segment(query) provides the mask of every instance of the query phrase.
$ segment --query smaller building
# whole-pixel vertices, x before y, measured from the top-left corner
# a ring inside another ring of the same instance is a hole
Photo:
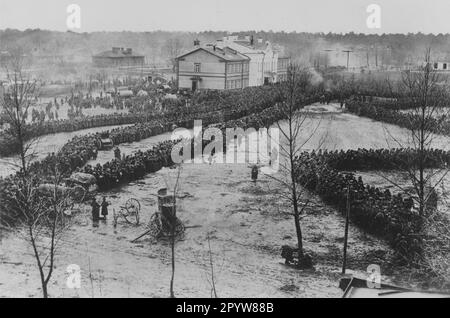
[[[126,48],[114,47],[109,51],[102,52],[93,56],[92,60],[95,67],[104,68],[130,67],[135,67],[139,66],[142,67],[145,63],[145,56],[140,54],[136,54],[131,48]]]
[[[241,89],[249,86],[249,63],[250,59],[246,56],[228,47],[220,48],[214,45],[202,46],[196,41],[194,49],[176,58],[177,66],[177,76],[178,88],[183,89],[190,89],[193,91],[211,89],[220,90]]]

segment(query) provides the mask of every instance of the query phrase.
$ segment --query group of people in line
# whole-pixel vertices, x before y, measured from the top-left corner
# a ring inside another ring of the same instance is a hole
[[[388,237],[394,247],[399,247],[407,253],[417,251],[418,245],[413,234],[420,230],[422,219],[415,209],[414,202],[410,194],[400,193],[392,193],[390,189],[382,190],[376,187],[364,184],[361,176],[357,177],[352,173],[342,172],[338,169],[352,165],[352,159],[358,165],[364,164],[366,170],[370,169],[369,163],[374,163],[374,169],[379,169],[379,164],[372,160],[375,156],[368,155],[369,160],[364,163],[352,153],[348,154],[344,152],[332,152],[314,153],[304,152],[296,160],[296,172],[299,183],[318,195],[326,202],[336,207],[345,214],[349,206],[351,219],[356,223],[371,233]],[[394,158],[396,151],[388,152],[380,151],[375,155],[386,156],[384,161],[387,165],[390,160],[399,161]],[[339,161],[337,165],[333,167],[333,160]],[[365,152],[360,149],[361,155]],[[411,152],[409,156],[415,156]],[[349,161],[343,164],[343,160]]]
[[[128,182],[142,178],[145,174],[158,171],[163,166],[169,166],[172,164],[171,157],[171,151],[175,141],[165,141],[158,144],[145,152],[140,150],[130,155],[122,155],[121,159],[117,158],[104,164],[105,165],[98,164],[94,166],[88,165],[84,167],[83,172],[94,175],[96,178],[99,189],[104,190],[110,189],[120,184],[125,184]]]

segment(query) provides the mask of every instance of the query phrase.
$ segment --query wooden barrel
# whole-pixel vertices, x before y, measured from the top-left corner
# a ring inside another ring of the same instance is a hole
[[[161,214],[170,222],[172,222],[176,217],[176,206],[172,204],[163,204],[161,208]]]
[[[173,195],[173,194],[168,192],[167,188],[162,188],[157,191],[158,200],[158,208],[161,213],[163,212],[162,210],[162,206],[165,205],[171,206],[175,206],[175,199]]]

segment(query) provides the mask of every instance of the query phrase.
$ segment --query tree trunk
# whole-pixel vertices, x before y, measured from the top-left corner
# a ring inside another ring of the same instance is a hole
[[[171,251],[172,273],[170,285],[170,296],[171,298],[175,298],[174,293],[174,287],[173,289],[174,283],[175,265],[175,244],[174,231],[172,231],[171,240]]]
[[[291,164],[291,175],[292,191],[292,195],[294,214],[294,219],[298,244],[298,251],[299,258],[300,260],[303,256],[302,232],[301,230],[300,219],[298,205],[298,198],[297,193],[295,176],[294,169],[294,164],[293,159],[291,154],[290,158]]]
[[[298,244],[298,253],[300,259],[303,255],[303,254],[302,233],[300,223],[298,212],[298,208],[296,203],[294,203],[294,218],[296,231]]]
[[[47,283],[43,282],[42,284],[43,294],[43,298],[48,298]]]
[[[24,143],[24,140],[21,127],[19,127],[18,130],[18,140],[20,149],[21,166],[22,164],[23,175],[25,176],[27,175],[26,158]]]
[[[30,226],[28,230],[29,232],[30,238],[34,254],[37,264],[40,276],[43,294],[43,298],[48,298],[47,286],[47,282],[46,282],[42,264],[40,258],[37,248],[35,239],[33,234],[33,230]]]

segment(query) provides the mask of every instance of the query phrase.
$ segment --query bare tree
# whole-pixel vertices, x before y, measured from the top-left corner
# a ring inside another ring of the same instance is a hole
[[[8,80],[10,84],[0,103],[3,114],[10,126],[10,131],[19,146],[20,170],[18,174],[9,178],[6,182],[9,195],[1,197],[2,211],[15,210],[14,225],[10,219],[6,220],[9,229],[18,233],[28,242],[32,248],[38,269],[42,287],[43,297],[48,298],[48,285],[53,273],[56,251],[59,240],[67,224],[64,217],[64,211],[68,208],[71,194],[66,188],[62,187],[62,175],[58,170],[57,162],[53,163],[53,173],[50,184],[40,186],[41,179],[28,169],[32,155],[30,149],[33,143],[26,130],[26,122],[31,104],[37,93],[36,82],[29,79],[24,69],[24,56],[19,48],[13,55],[7,67]]]
[[[308,91],[311,86],[312,75],[308,68],[295,64],[291,64],[288,68],[287,80],[277,87],[279,96],[278,110],[286,121],[279,121],[275,124],[281,134],[281,139],[279,142],[271,137],[271,141],[279,144],[279,174],[275,175],[267,175],[274,179],[287,191],[282,193],[283,197],[289,201],[293,209],[292,213],[296,231],[298,255],[299,260],[298,267],[307,267],[311,266],[311,261],[310,257],[304,254],[303,243],[303,236],[301,226],[301,219],[309,203],[309,200],[306,195],[306,190],[297,183],[296,166],[296,161],[301,152],[306,150],[304,147],[316,133],[321,121],[316,124],[308,120],[312,117],[302,110]]]
[[[175,267],[176,262],[175,255],[175,248],[177,237],[177,233],[176,229],[177,223],[176,211],[177,203],[176,199],[178,192],[180,188],[180,184],[181,166],[178,169],[174,185],[173,186],[173,201],[171,215],[170,221],[169,219],[167,223],[169,227],[169,231],[170,233],[169,238],[171,253],[171,269],[170,292],[170,297],[175,299],[174,289]]]
[[[413,198],[417,205],[419,214],[422,218],[426,217],[428,207],[431,203],[430,199],[434,196],[436,188],[442,183],[449,171],[446,165],[442,164],[438,167],[432,167],[429,163],[430,159],[428,155],[430,151],[438,147],[437,140],[442,132],[442,126],[448,118],[449,112],[448,104],[449,100],[448,90],[442,85],[443,80],[440,75],[432,66],[431,49],[428,49],[425,54],[425,62],[419,71],[407,71],[403,73],[401,83],[397,86],[405,100],[410,106],[407,124],[407,137],[403,138],[395,135],[386,127],[388,143],[393,141],[396,147],[412,149],[413,155],[401,164],[400,170],[406,173],[410,182],[407,186],[403,185],[387,176],[382,176],[403,192],[410,192],[408,188],[413,187]]]
[[[27,120],[32,103],[38,94],[37,83],[29,78],[24,69],[26,62],[25,56],[21,49],[17,49],[11,54],[11,58],[6,65],[6,69],[7,77],[9,81],[7,89],[0,101],[0,109],[3,119],[10,127],[8,131],[15,141],[19,151],[20,161],[19,165],[13,164],[19,167],[23,176],[27,176],[27,169],[30,159],[33,155],[30,150],[37,139],[33,139],[26,131],[27,124]]]
[[[53,168],[54,173],[51,182],[46,184],[39,184],[39,180],[34,176],[30,174],[26,175],[21,178],[13,178],[13,183],[16,190],[11,202],[19,211],[19,219],[15,225],[10,227],[10,230],[19,234],[24,240],[30,244],[38,269],[44,298],[48,298],[48,285],[53,273],[56,256],[60,241],[70,224],[64,213],[72,204],[73,193],[71,189],[67,188],[62,185],[63,175],[58,171],[56,163]]]

